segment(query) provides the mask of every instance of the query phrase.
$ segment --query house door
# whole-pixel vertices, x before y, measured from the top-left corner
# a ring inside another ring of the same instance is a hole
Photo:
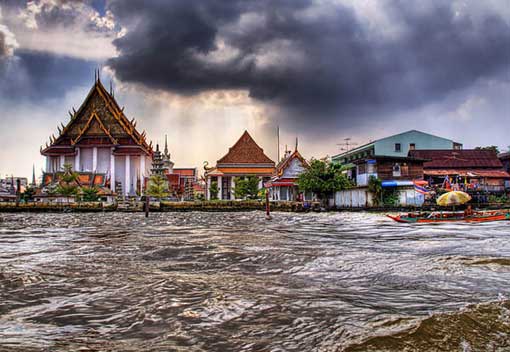
[[[222,177],[222,192],[221,199],[226,200],[230,200],[231,198],[231,177]]]

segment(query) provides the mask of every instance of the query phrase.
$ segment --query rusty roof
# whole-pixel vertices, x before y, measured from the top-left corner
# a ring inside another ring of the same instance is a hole
[[[229,150],[227,154],[217,161],[217,164],[271,164],[274,168],[274,162],[269,157],[264,154],[263,149],[259,147],[247,131],[245,131],[239,139]]]
[[[424,163],[424,169],[436,168],[440,169],[453,168],[502,168],[503,166],[496,153],[489,150],[478,150],[474,149],[472,150],[413,150],[409,152],[409,156],[429,160]]]

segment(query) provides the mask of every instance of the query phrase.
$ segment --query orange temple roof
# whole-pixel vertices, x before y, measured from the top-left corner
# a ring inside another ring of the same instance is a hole
[[[222,164],[268,164],[274,167],[274,162],[269,157],[264,154],[263,149],[259,147],[247,131],[245,131],[238,141],[230,148],[228,153],[216,162],[219,167],[221,163]]]
[[[220,167],[210,171],[209,175],[218,175],[265,175],[269,176],[273,174],[275,169],[271,167],[266,168],[256,167]]]

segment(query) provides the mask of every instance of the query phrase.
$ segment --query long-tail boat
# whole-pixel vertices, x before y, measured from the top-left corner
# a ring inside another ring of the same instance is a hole
[[[394,216],[388,214],[387,217],[399,223],[434,223],[457,222],[477,223],[499,221],[510,220],[510,210],[494,210],[496,211],[476,212],[470,215],[467,215],[463,212],[442,212],[420,213],[414,213],[402,214]]]

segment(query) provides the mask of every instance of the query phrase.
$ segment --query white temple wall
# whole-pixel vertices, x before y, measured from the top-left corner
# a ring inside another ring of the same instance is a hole
[[[129,191],[131,191],[136,192],[137,188],[137,183],[139,178],[140,162],[140,156],[136,156],[132,155],[130,157],[130,180]]]
[[[150,156],[145,156],[145,177],[149,177],[151,175],[152,161],[152,157]]]
[[[110,170],[110,164],[111,148],[97,148],[97,167],[96,172],[99,173],[105,173],[109,174]]]
[[[117,182],[121,182],[124,186],[125,178],[125,157],[123,156],[116,155],[115,158],[115,181]]]
[[[80,171],[91,172],[93,171],[93,148],[89,148],[81,147],[80,150]]]
[[[49,156],[47,160],[47,169],[46,171],[51,173],[52,172],[56,172],[61,171],[60,164],[60,157],[58,156]]]

